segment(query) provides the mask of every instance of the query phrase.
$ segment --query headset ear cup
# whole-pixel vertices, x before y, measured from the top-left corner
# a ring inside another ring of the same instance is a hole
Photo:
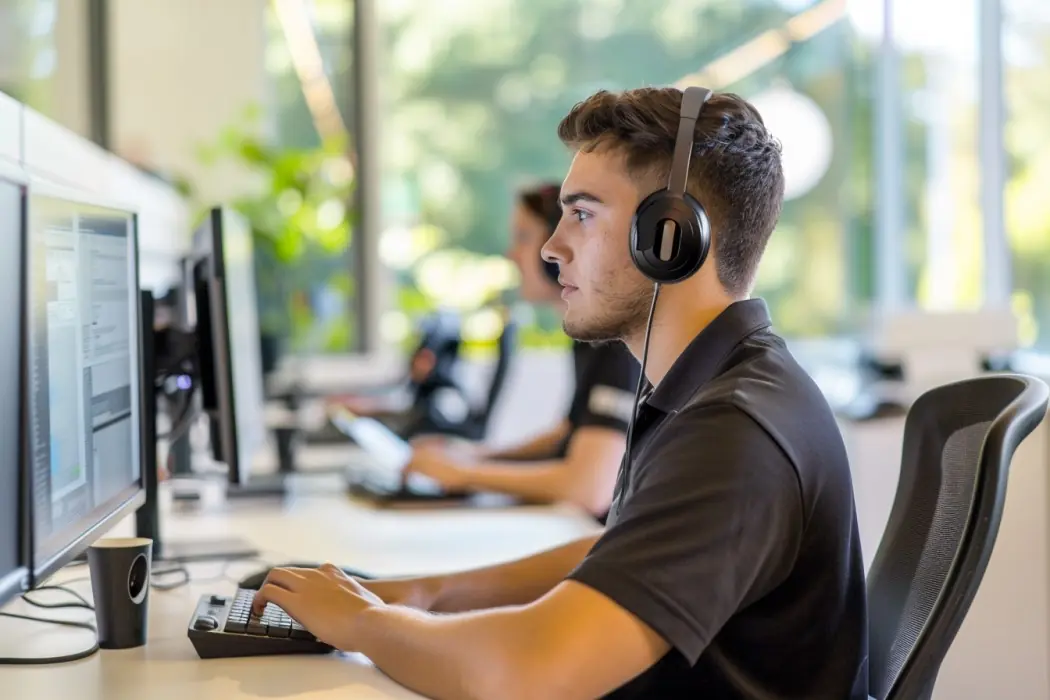
[[[708,256],[710,245],[710,227],[707,215],[701,204],[689,194],[675,195],[665,190],[660,190],[650,195],[639,205],[632,222],[630,241],[630,254],[635,267],[652,281],[671,284],[683,281],[697,272]],[[675,222],[678,233],[678,240],[670,258],[666,259],[659,257],[660,237],[665,220]]]

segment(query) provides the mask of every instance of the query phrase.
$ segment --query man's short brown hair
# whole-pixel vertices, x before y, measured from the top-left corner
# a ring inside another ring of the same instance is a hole
[[[714,257],[720,282],[730,294],[742,296],[751,289],[763,252],[782,209],[784,186],[780,145],[767,131],[759,113],[750,103],[735,94],[715,93],[703,107],[697,126],[687,189],[705,207],[712,224]],[[629,175],[654,189],[667,185],[679,120],[682,92],[675,88],[642,88],[615,93],[602,90],[574,106],[558,127],[559,138],[570,148],[587,152],[605,147],[623,153]]]

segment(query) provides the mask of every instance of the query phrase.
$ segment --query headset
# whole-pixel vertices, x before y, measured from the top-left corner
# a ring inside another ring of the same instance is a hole
[[[686,189],[692,153],[695,147],[695,130],[703,105],[711,98],[711,91],[701,87],[689,87],[683,92],[678,130],[674,148],[668,187],[649,194],[639,205],[632,220],[630,236],[630,253],[635,267],[654,283],[677,283],[689,278],[699,269],[708,256],[710,245],[710,224],[705,208]]]
[[[681,282],[695,274],[706,260],[710,249],[710,226],[708,217],[702,204],[686,191],[690,164],[695,144],[695,130],[702,108],[713,94],[709,89],[698,87],[687,87],[682,94],[679,125],[674,148],[668,186],[647,196],[638,206],[632,220],[630,235],[630,255],[635,267],[655,284],[645,332],[639,377],[636,389],[633,409],[627,430],[623,463],[617,485],[617,501],[621,506],[629,485],[633,431],[644,385],[649,343],[660,284]]]

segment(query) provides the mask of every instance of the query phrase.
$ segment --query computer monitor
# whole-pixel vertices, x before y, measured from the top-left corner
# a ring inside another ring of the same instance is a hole
[[[0,310],[0,606],[22,591],[27,581],[24,511],[21,498],[23,486],[20,453],[22,442],[20,431],[20,379],[23,373],[21,345],[24,289],[24,186],[13,176],[9,179],[0,169],[0,246],[5,252],[0,280],[0,299],[9,300]]]
[[[210,211],[204,223],[195,231],[191,275],[193,289],[196,330],[199,344],[199,374],[202,408],[209,416],[212,428],[212,449],[215,459],[226,463],[230,484],[246,485],[253,458],[265,443],[264,394],[251,232],[248,222],[240,215],[227,208],[217,207]]]
[[[30,532],[28,547],[32,582],[35,586],[77,556],[114,524],[145,502],[140,447],[140,336],[136,216],[126,210],[85,199],[81,194],[32,182],[28,198],[28,297],[25,342],[27,346],[27,380],[23,395],[24,407]]]

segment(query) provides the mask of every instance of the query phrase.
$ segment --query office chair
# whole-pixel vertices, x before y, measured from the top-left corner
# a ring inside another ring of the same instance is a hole
[[[472,440],[483,440],[487,434],[495,407],[505,387],[509,370],[517,345],[517,322],[508,317],[505,321],[503,330],[497,342],[497,359],[486,397],[483,404],[471,412],[470,416],[458,433],[462,437]]]
[[[1001,374],[981,376],[935,388],[922,395],[910,409],[906,418],[900,480],[888,523],[868,576],[869,620],[869,692],[874,700],[927,700],[931,697],[939,669],[968,611],[988,565],[1003,512],[1010,462],[1017,447],[1033,432],[1046,413],[1050,391],[1045,383],[1030,376]]]

